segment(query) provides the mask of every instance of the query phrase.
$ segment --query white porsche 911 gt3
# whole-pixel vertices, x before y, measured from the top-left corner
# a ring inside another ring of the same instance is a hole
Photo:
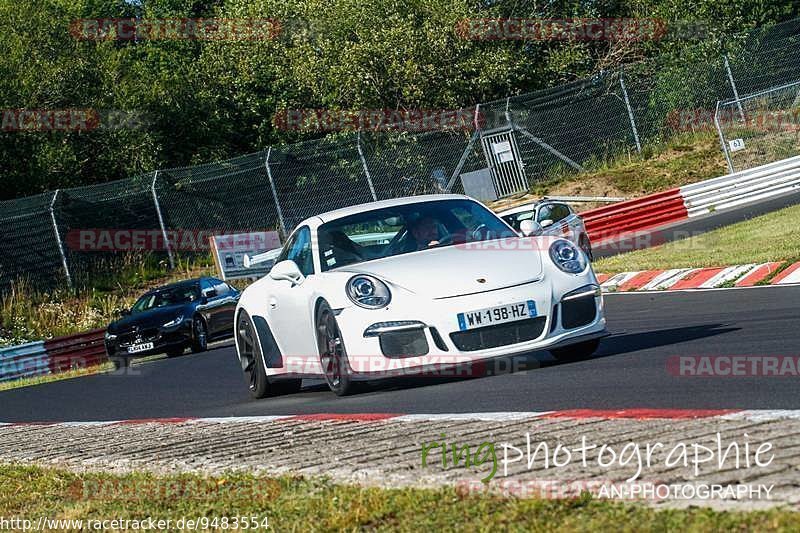
[[[559,359],[586,358],[596,351],[600,338],[607,335],[600,287],[585,253],[566,239],[542,236],[535,221],[525,221],[522,237],[481,203],[461,195],[432,195],[381,201],[328,212],[300,222],[287,241],[269,274],[243,291],[236,312],[236,348],[251,394],[257,398],[299,388],[303,377],[322,377],[337,395],[352,393],[358,381],[395,375],[421,373],[437,366],[466,363],[544,349]]]

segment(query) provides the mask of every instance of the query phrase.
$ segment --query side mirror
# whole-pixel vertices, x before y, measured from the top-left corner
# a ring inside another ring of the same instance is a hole
[[[291,260],[285,260],[275,264],[270,271],[269,275],[271,279],[278,281],[290,281],[293,285],[301,283],[304,279],[304,277],[296,263]]]
[[[210,288],[202,291],[202,296],[205,298],[213,298],[217,296],[218,294],[215,288]]]
[[[527,219],[520,222],[520,230],[523,236],[527,237],[541,234],[543,229],[541,225],[533,220]]]
[[[543,228],[546,228],[553,225],[554,223],[554,221],[550,219],[546,219],[540,222],[540,226]]]

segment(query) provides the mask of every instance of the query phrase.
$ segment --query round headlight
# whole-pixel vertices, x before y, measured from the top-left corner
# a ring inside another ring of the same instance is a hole
[[[389,304],[391,298],[391,294],[386,284],[373,276],[363,275],[357,275],[349,279],[347,286],[347,292],[348,296],[355,304],[368,309],[376,309],[384,307]]]
[[[568,241],[564,240],[557,240],[550,246],[549,251],[550,256],[555,265],[561,270],[567,273],[576,274],[583,272],[587,265],[586,257],[575,245]]]

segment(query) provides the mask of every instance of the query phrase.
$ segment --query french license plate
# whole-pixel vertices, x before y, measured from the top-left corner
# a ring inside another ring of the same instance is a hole
[[[143,343],[130,346],[127,349],[128,353],[137,353],[153,349],[155,343],[151,342],[146,342],[148,343]]]
[[[458,324],[461,331],[497,324],[532,318],[537,316],[536,305],[534,301],[529,300],[525,302],[514,303],[461,313],[457,314]]]

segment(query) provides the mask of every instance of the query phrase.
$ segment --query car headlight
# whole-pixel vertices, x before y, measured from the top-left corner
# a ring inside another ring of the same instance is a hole
[[[560,239],[552,244],[549,249],[549,254],[552,260],[559,269],[567,273],[576,274],[583,272],[587,265],[586,256],[575,245],[568,241]]]
[[[367,275],[356,275],[349,279],[347,283],[346,290],[349,298],[358,306],[369,309],[376,309],[384,307],[391,301],[391,294],[387,285],[375,277]]]
[[[176,326],[180,324],[183,320],[183,315],[179,315],[179,316],[168,322],[164,324],[163,323],[163,327],[167,328]]]
[[[109,333],[107,330],[105,333],[105,339],[108,341],[112,341],[116,339],[117,337],[117,335]]]

